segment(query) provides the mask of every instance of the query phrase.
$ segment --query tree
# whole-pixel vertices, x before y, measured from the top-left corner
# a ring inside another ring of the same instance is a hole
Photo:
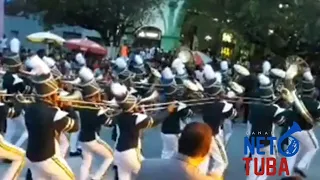
[[[222,29],[230,29],[234,31],[244,39],[249,42],[271,50],[276,53],[285,56],[294,52],[298,49],[300,52],[302,49],[301,44],[306,44],[310,47],[316,45],[320,38],[317,32],[320,30],[319,12],[320,8],[320,2],[311,0],[270,0],[266,1],[248,0],[204,0],[200,2],[196,0],[190,0],[190,4],[191,12],[196,12],[196,14],[212,19],[212,22]]]
[[[104,40],[107,40],[111,34],[117,42],[122,36],[125,32],[126,28],[130,26],[139,26],[142,20],[148,20],[147,17],[151,17],[150,14],[153,8],[159,6],[160,0],[48,0],[17,0],[11,4],[8,4],[8,8],[23,11],[26,13],[37,13],[42,15],[42,20],[45,24],[52,25],[74,25],[89,29],[94,29],[100,33]]]

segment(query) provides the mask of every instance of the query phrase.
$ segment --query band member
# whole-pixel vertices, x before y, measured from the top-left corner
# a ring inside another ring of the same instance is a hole
[[[250,138],[253,138],[259,136],[265,136],[266,138],[273,136],[274,124],[282,125],[285,121],[285,113],[286,113],[285,109],[278,106],[278,105],[270,102],[274,100],[274,93],[272,84],[269,78],[263,74],[259,74],[258,77],[260,85],[258,91],[259,94],[262,99],[261,104],[251,104],[250,107],[249,119],[251,124],[251,131],[247,132]],[[252,155],[252,158],[258,158],[259,162],[258,164],[261,166],[261,158],[275,157],[275,154],[272,155],[270,151],[270,141],[268,140],[264,140],[259,143],[264,145],[263,149],[259,150],[265,152],[265,155],[261,155],[257,154]],[[254,161],[251,161],[249,167],[248,166],[245,168],[250,168],[249,173],[250,171],[249,177],[248,175],[247,180],[254,180],[259,179],[263,180],[268,178],[267,175],[263,175],[259,176],[255,175],[254,168],[261,168],[254,165]]]
[[[175,105],[170,105],[167,111],[164,111],[158,114],[154,118],[143,113],[139,112],[138,106],[138,99],[130,93],[125,86],[118,83],[111,84],[111,90],[115,97],[118,103],[123,110],[124,111],[115,117],[116,124],[118,137],[117,138],[115,146],[115,165],[117,165],[119,178],[121,180],[129,180],[134,179],[138,172],[141,166],[141,162],[143,158],[141,154],[141,134],[143,129],[154,127],[164,121],[167,116],[175,110]]]
[[[19,77],[19,73],[21,68],[22,63],[18,54],[14,54],[10,53],[4,55],[3,60],[4,66],[7,70],[4,76],[3,77],[3,89],[6,89],[9,94],[21,93],[25,93],[27,94],[31,92],[31,87],[27,85],[21,77]],[[28,136],[27,132],[24,125],[24,113],[25,112],[21,111],[21,114],[18,115],[7,119],[7,127],[5,137],[6,140],[11,143],[15,145],[20,146],[27,140]],[[17,127],[24,127],[22,128],[22,132],[20,135],[18,140],[14,143],[12,141],[13,136],[16,134],[17,129],[20,129]]]
[[[181,103],[180,104],[175,112],[171,113],[165,120],[162,124],[161,129],[161,136],[163,144],[162,152],[161,154],[161,158],[166,159],[170,159],[178,150],[178,141],[181,130],[182,130],[187,122],[186,123],[187,118],[191,116],[192,112],[185,104]],[[172,72],[171,72],[169,68],[167,68],[167,69],[163,71],[162,76],[165,82],[166,82],[170,84],[165,84],[170,86],[171,83],[171,88],[165,88],[164,92],[166,97],[166,101],[172,101],[177,99],[179,95],[178,94],[178,90],[175,86],[177,85],[174,82],[174,76]]]
[[[89,179],[89,175],[92,164],[93,156],[94,154],[99,155],[103,157],[103,162],[98,169],[94,175],[90,178],[94,180],[99,180],[103,178],[113,160],[113,152],[111,147],[99,137],[99,132],[102,125],[111,126],[113,121],[108,117],[106,113],[107,111],[102,108],[91,109],[89,105],[88,109],[79,109],[81,124],[79,139],[81,143],[82,148],[83,160],[81,165],[80,180],[85,180]],[[82,95],[85,101],[97,103],[102,101],[101,96],[102,91],[96,82],[94,78],[94,74],[90,69],[86,68],[82,68],[79,72],[79,76],[81,80],[80,86],[82,90]],[[96,107],[94,104],[92,107]]]
[[[72,180],[76,179],[71,169],[66,162],[61,156],[58,142],[56,136],[60,132],[66,131],[70,132],[77,131],[79,126],[74,119],[70,116],[68,112],[60,110],[57,106],[59,97],[58,92],[59,89],[57,84],[50,72],[49,68],[43,71],[44,74],[33,77],[34,86],[36,93],[35,102],[30,104],[25,107],[26,126],[29,134],[29,138],[26,153],[26,155],[30,163],[30,168],[32,173],[33,179],[43,179]],[[72,108],[69,107],[69,112],[72,112]]]
[[[220,63],[220,72],[216,72],[216,77],[218,81],[222,83],[223,87],[224,88],[226,92],[231,92],[229,93],[233,92],[228,89],[230,89],[228,84],[231,79],[231,70],[230,72],[228,61],[224,60],[223,59]],[[233,131],[232,130],[233,123],[231,119],[225,119],[223,122],[223,134],[222,132],[223,137],[223,141],[225,145],[227,145],[231,136]],[[221,79],[221,80],[218,79],[222,78]],[[218,76],[220,75],[221,77]]]
[[[301,113],[297,108],[293,108],[290,118],[290,122],[289,126],[292,126],[292,122],[296,122],[300,127],[302,131],[292,134],[292,136],[298,140],[300,145],[299,152],[295,156],[288,158],[288,163],[291,176],[295,172],[305,177],[310,164],[316,153],[319,148],[319,144],[317,139],[313,131],[315,125],[305,120]],[[320,103],[316,99],[316,94],[313,77],[310,71],[306,71],[303,75],[301,99],[303,103],[314,120],[314,121],[318,121],[320,117]]]
[[[23,170],[25,163],[25,151],[22,149],[7,142],[1,134],[0,135],[0,159],[6,159],[12,161],[12,162],[8,170],[3,174],[2,179],[5,180],[18,180],[21,172]],[[23,109],[20,107],[16,104],[12,104],[12,106],[9,106],[1,102],[0,103],[0,110],[1,116],[7,116],[8,118],[12,118],[19,115]],[[2,129],[6,127],[2,127],[6,123],[0,122],[1,127],[0,127]],[[0,118],[1,121],[6,121],[6,118]],[[1,92],[0,95],[3,93],[6,93],[6,90],[5,92]]]
[[[228,161],[223,141],[220,134],[221,127],[225,119],[232,119],[236,116],[237,112],[233,105],[223,100],[224,92],[222,86],[216,79],[214,71],[210,65],[206,65],[204,68],[204,75],[205,83],[203,84],[206,94],[210,97],[217,97],[217,100],[211,104],[206,104],[202,106],[202,115],[203,121],[209,125],[212,129],[213,133],[213,141],[211,150],[210,157],[214,162],[206,161],[201,167],[203,172],[209,169],[209,171],[204,173],[210,174],[218,179],[222,179],[225,171],[228,165]]]

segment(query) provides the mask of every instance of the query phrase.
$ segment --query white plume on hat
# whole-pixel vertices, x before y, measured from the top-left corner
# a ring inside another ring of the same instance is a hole
[[[264,74],[268,74],[271,68],[271,66],[270,62],[266,60],[267,61],[264,61],[262,65],[262,69]]]
[[[161,73],[163,78],[168,79],[173,79],[175,77],[172,71],[169,67],[167,67],[161,72],[163,73]]]
[[[207,80],[211,80],[216,78],[216,75],[213,69],[210,65],[205,65],[204,68],[203,73],[204,71],[204,76]]]
[[[77,53],[75,57],[75,61],[76,60],[78,64],[83,65],[87,64],[86,63],[86,61],[82,53]]]
[[[259,73],[258,78],[260,85],[269,85],[271,82],[269,78],[265,75],[264,74],[260,74]]]
[[[308,81],[313,81],[314,78],[313,77],[311,73],[311,71],[306,71],[305,73],[304,71],[303,78]]]
[[[119,83],[112,83],[110,88],[112,93],[116,96],[121,96],[119,97],[124,96],[128,93],[128,90],[126,86],[122,85]]]
[[[26,61],[26,65],[27,67],[32,69],[31,73],[35,75],[49,74],[51,71],[47,64],[37,55],[35,55],[31,57]]]
[[[121,57],[120,57],[115,60],[115,64],[118,68],[123,69],[125,69],[127,67],[127,63],[125,59]]]
[[[270,71],[272,74],[280,78],[285,78],[286,74],[287,73],[283,70],[278,68],[272,68]]]
[[[143,59],[141,55],[135,55],[134,60],[137,65],[142,65],[143,63]]]
[[[83,66],[85,67],[83,67],[80,69],[78,74],[80,79],[81,79],[82,82],[88,82],[94,79],[94,75],[92,71],[92,70],[87,67]]]
[[[225,71],[229,69],[229,66],[227,61],[224,60],[220,62],[220,69],[223,71]]]
[[[45,56],[42,58],[45,63],[51,68],[54,66],[55,66],[55,61],[50,57]]]

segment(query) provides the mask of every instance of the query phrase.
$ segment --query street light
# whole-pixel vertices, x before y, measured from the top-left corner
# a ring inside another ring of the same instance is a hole
[[[269,29],[268,31],[268,35],[270,35],[274,34],[274,30],[273,29]]]

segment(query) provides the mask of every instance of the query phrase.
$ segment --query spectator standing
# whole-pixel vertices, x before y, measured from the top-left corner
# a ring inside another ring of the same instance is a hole
[[[187,125],[181,134],[178,144],[178,153],[173,158],[169,159],[148,159],[143,161],[141,168],[138,174],[137,180],[198,180],[217,180],[217,178],[210,176],[203,175],[198,169],[198,166],[203,162],[205,158],[208,154],[211,146],[212,140],[212,132],[209,126],[203,123],[195,122]]]

